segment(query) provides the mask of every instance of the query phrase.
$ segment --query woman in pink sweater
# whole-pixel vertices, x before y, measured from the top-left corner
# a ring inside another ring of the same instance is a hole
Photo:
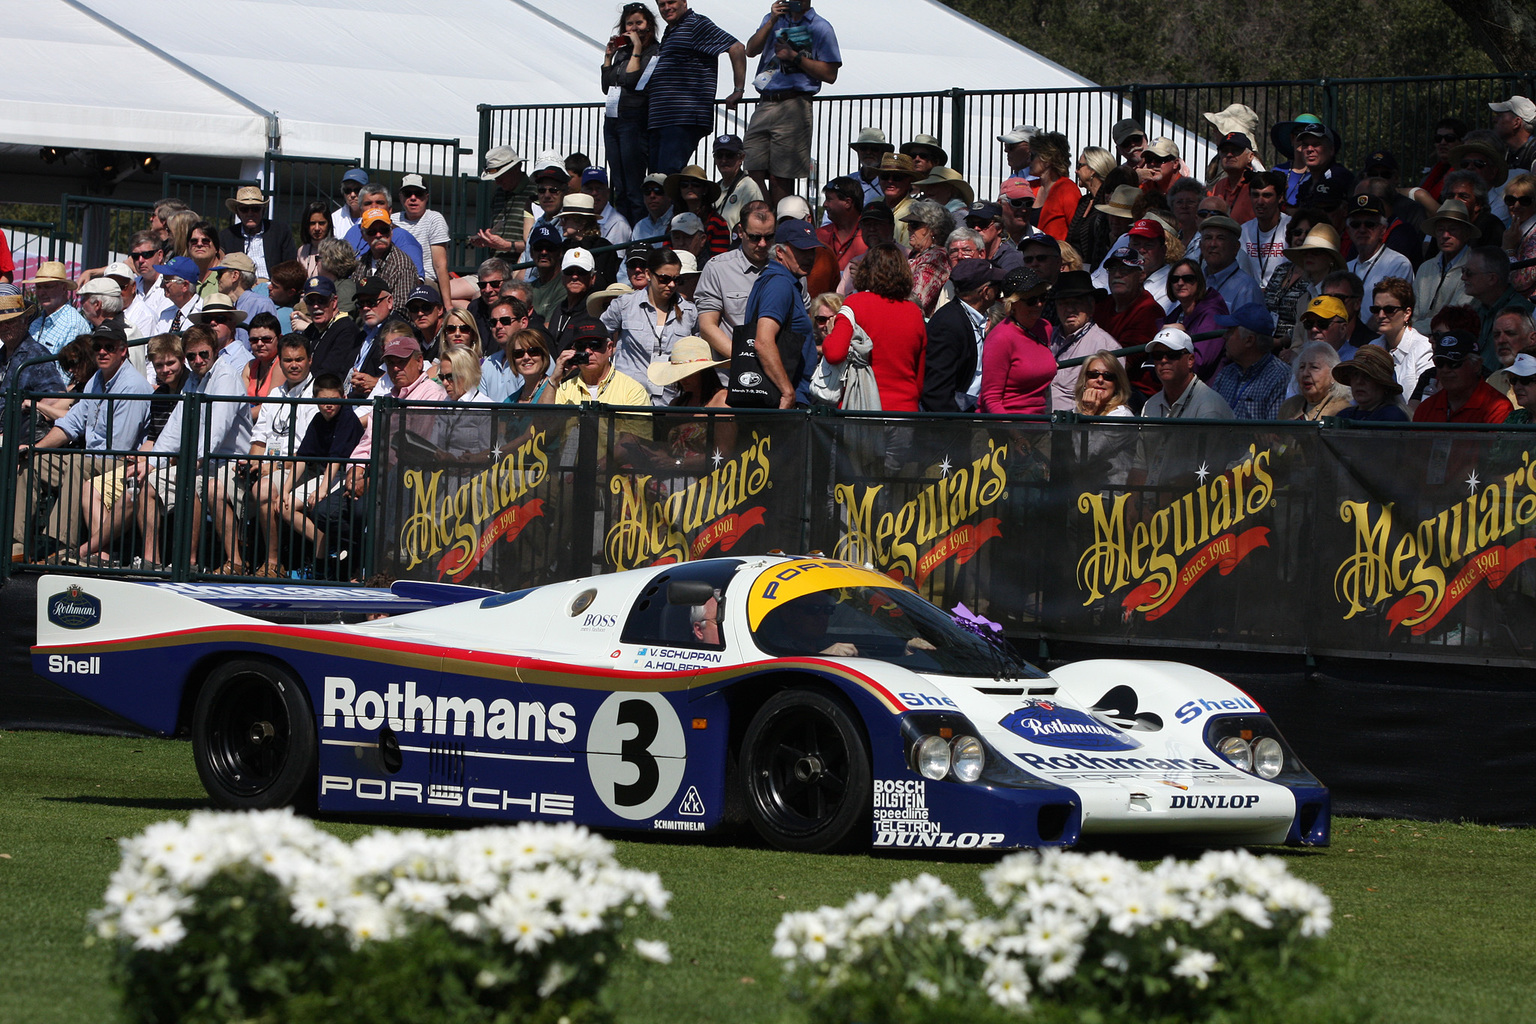
[[[906,259],[894,244],[887,242],[870,249],[856,266],[853,283],[856,291],[845,300],[844,307],[853,311],[859,325],[873,342],[869,366],[875,377],[882,411],[918,411],[923,377],[927,330],[920,309],[909,299],[914,281]],[[832,364],[841,364],[847,357],[853,328],[847,319],[839,315],[823,346],[823,356]]]
[[[1043,414],[1048,413],[1048,389],[1057,371],[1052,345],[1053,328],[1041,315],[1049,285],[1027,266],[1010,271],[1000,287],[1008,314],[987,335],[983,342],[979,410],[984,413]]]

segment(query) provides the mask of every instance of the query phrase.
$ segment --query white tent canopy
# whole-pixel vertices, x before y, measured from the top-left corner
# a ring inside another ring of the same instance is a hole
[[[8,143],[261,159],[273,131],[285,154],[348,158],[360,155],[364,132],[454,138],[472,148],[478,136],[477,104],[565,104],[598,102],[602,46],[617,20],[619,4],[611,0],[562,0],[550,5],[518,0],[160,0],[8,0],[3,14],[9,43],[6,101],[0,108],[0,137]],[[816,9],[838,29],[844,53],[843,76],[826,95],[969,89],[1078,87],[1092,84],[931,0],[818,0]],[[703,1],[697,8],[743,40],[755,29],[763,7]],[[722,58],[722,79],[728,83],[729,63]]]

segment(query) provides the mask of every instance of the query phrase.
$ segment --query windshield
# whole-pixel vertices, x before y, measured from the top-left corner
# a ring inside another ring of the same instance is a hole
[[[890,581],[867,584],[843,578],[846,585],[813,590],[777,603],[763,614],[752,631],[757,647],[774,656],[821,655],[881,659],[919,673],[963,676],[1044,678],[1044,674],[1028,663],[957,624],[953,618],[924,599]],[[876,582],[883,578],[869,572]]]

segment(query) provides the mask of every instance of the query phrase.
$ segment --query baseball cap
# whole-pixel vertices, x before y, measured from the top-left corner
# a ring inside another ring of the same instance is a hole
[[[1343,182],[1341,178],[1334,176],[1317,181],[1313,184],[1309,195],[1305,198],[1304,202],[1314,205],[1325,211],[1331,212],[1344,203]]]
[[[226,254],[223,260],[212,268],[216,271],[233,270],[251,273],[256,272],[256,266],[253,260],[246,253],[236,251]]]
[[[124,345],[128,339],[125,331],[120,328],[104,323],[93,328],[91,332],[92,337],[106,338]]]
[[[1275,327],[1275,318],[1264,305],[1256,303],[1246,303],[1228,313],[1220,314],[1214,320],[1216,326],[1224,328],[1241,327],[1259,335],[1273,335]]]
[[[1172,140],[1165,137],[1159,137],[1150,143],[1146,151],[1160,157],[1166,158],[1179,157],[1178,147]]]
[[[1025,178],[1015,176],[1009,178],[1003,182],[1000,191],[1001,197],[1011,200],[1029,199],[1034,197],[1036,191]]]
[[[591,166],[583,170],[580,181],[583,186],[595,182],[604,185],[608,185],[609,181],[607,171],[601,167]]]
[[[1399,168],[1398,162],[1391,152],[1383,151],[1375,151],[1368,156],[1364,162],[1363,166],[1368,176],[1370,171],[1378,168],[1389,173],[1395,173]]]
[[[542,224],[534,227],[530,232],[527,245],[530,251],[541,247],[558,249],[563,246],[564,236],[555,226],[548,224]]]
[[[116,282],[102,275],[89,281],[78,289],[78,295],[82,296],[99,295],[107,295],[118,296],[121,292],[121,288]]]
[[[1223,149],[1234,148],[1240,151],[1253,149],[1252,140],[1243,132],[1230,132],[1225,134],[1218,144],[1218,150]]]
[[[1022,238],[1016,247],[1022,252],[1027,246],[1034,245],[1045,247],[1056,253],[1060,253],[1060,243],[1051,235],[1038,231]]]
[[[1133,223],[1126,233],[1133,237],[1161,240],[1165,237],[1165,229],[1160,222],[1148,218],[1144,218]]]
[[[1147,344],[1146,349],[1149,353],[1157,346],[1171,351],[1194,352],[1191,336],[1181,328],[1174,326],[1170,326],[1160,329]]]
[[[1106,267],[1114,263],[1119,263],[1139,269],[1143,268],[1144,264],[1142,256],[1136,249],[1128,246],[1122,246],[1110,252],[1106,258],[1105,263]]]
[[[831,180],[823,186],[823,191],[835,193],[854,203],[863,197],[863,187],[850,176],[842,176]]]
[[[869,220],[894,225],[895,219],[892,210],[884,203],[877,202],[866,205],[861,212],[860,221]]]
[[[1469,335],[1456,332],[1448,332],[1434,336],[1434,357],[1464,358],[1480,356],[1480,348],[1477,340]]]
[[[360,297],[375,297],[385,292],[391,292],[390,287],[386,281],[377,275],[368,277],[356,286],[355,294]]]
[[[1353,197],[1350,201],[1347,216],[1353,216],[1359,214],[1369,214],[1379,217],[1384,220],[1388,218],[1389,212],[1386,203],[1378,197],[1367,194],[1360,194]]]
[[[387,357],[407,358],[422,352],[421,347],[414,335],[403,334],[392,337],[384,349],[383,355]]]
[[[1111,138],[1116,147],[1120,146],[1129,138],[1135,135],[1145,136],[1145,131],[1141,124],[1135,119],[1122,119],[1114,124],[1111,129]]]
[[[360,226],[365,231],[369,228],[380,223],[389,225],[392,231],[393,224],[389,213],[381,208],[374,207],[364,211],[360,221]]]
[[[1349,315],[1347,308],[1342,300],[1335,296],[1325,295],[1319,295],[1311,300],[1306,308],[1305,314],[1310,314],[1321,319],[1347,319]]]
[[[609,339],[609,333],[599,319],[588,316],[578,318],[569,325],[568,331],[573,347],[584,341],[597,341],[605,345]]]
[[[1021,124],[1015,126],[1009,131],[997,137],[998,141],[1006,145],[1014,145],[1018,143],[1030,141],[1042,131],[1033,125]]]
[[[359,184],[367,184],[369,181],[369,177],[366,171],[360,168],[352,168],[343,174],[342,178],[342,182],[351,182]]]
[[[1507,374],[1512,377],[1525,378],[1536,376],[1536,358],[1528,353],[1520,353],[1506,370]]]
[[[328,298],[337,295],[334,282],[328,277],[317,275],[311,277],[306,281],[304,295],[320,295]]]
[[[193,284],[197,283],[201,277],[201,272],[196,263],[191,257],[182,256],[174,258],[163,264],[155,264],[154,268],[158,274],[170,277],[175,277]]]
[[[421,174],[417,173],[410,173],[403,176],[400,185],[400,191],[403,192],[408,189],[416,189],[424,192],[429,191]]]
[[[712,149],[716,152],[723,151],[737,153],[744,151],[744,142],[740,136],[733,134],[722,134],[715,137]]]
[[[673,216],[669,230],[674,233],[682,233],[690,235],[698,234],[704,230],[704,225],[702,221],[696,214],[689,212],[684,212]]]
[[[442,305],[441,295],[437,289],[429,285],[420,284],[409,295],[406,302],[407,308],[413,303],[424,302],[434,306]]]
[[[634,264],[648,264],[650,255],[653,250],[647,246],[632,246],[628,251],[624,261],[626,266]]]
[[[775,233],[775,244],[787,245],[800,250],[808,250],[820,247],[813,228],[806,220],[790,219],[780,222]]]
[[[104,277],[121,278],[128,282],[134,281],[138,274],[125,262],[118,261],[109,264],[103,272]]]
[[[591,253],[586,249],[578,247],[568,250],[564,255],[561,266],[562,271],[576,267],[588,273],[595,272],[595,260]]]
[[[969,293],[987,282],[998,282],[1006,275],[989,260],[976,258],[957,261],[951,270],[950,279],[958,293]]]
[[[995,202],[986,200],[978,200],[969,206],[966,216],[966,220],[977,220],[989,223],[999,217],[1001,213],[1000,205]]]
[[[1489,102],[1489,109],[1494,112],[1509,112],[1513,113],[1524,121],[1536,120],[1536,103],[1524,96],[1514,95],[1509,100],[1502,102]]]
[[[795,195],[787,195],[780,200],[776,209],[776,216],[780,219],[789,218],[809,221],[811,214],[810,204],[803,197]]]

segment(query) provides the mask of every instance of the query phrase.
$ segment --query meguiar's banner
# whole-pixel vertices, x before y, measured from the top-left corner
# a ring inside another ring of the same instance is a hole
[[[583,575],[731,554],[820,552],[877,569],[949,609],[960,603],[1019,637],[1160,645],[1520,663],[1536,655],[1536,430],[1382,430],[1299,423],[1225,424],[980,419],[471,406],[384,414],[381,428],[392,444],[373,522],[381,562],[394,576],[515,588]]]

